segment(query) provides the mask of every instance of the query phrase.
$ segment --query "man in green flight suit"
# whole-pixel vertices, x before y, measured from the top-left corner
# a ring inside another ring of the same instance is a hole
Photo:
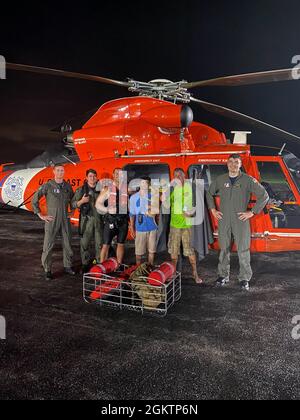
[[[45,233],[42,260],[42,264],[44,268],[46,280],[52,280],[53,278],[51,271],[52,261],[52,253],[56,238],[60,233],[62,236],[63,252],[64,268],[66,273],[70,275],[76,275],[72,268],[72,260],[73,254],[71,244],[71,227],[69,215],[69,211],[73,194],[72,188],[68,183],[64,181],[64,177],[65,171],[63,165],[55,165],[54,170],[54,179],[41,186],[34,196],[32,202],[34,213],[38,215],[41,220],[45,221]],[[47,209],[47,215],[42,215],[39,203],[42,197],[46,197]]]
[[[95,244],[95,259],[100,263],[100,252],[103,242],[103,227],[102,216],[97,211],[95,205],[99,194],[96,190],[97,182],[98,184],[97,173],[93,168],[86,171],[86,179],[84,185],[76,190],[75,194],[72,200],[72,209],[80,208],[80,219],[79,230],[81,239],[80,244],[81,249],[82,269],[83,273],[87,272],[92,259],[90,251],[90,246],[93,239]]]
[[[207,194],[207,200],[208,206],[214,216],[218,221],[219,244],[221,249],[219,260],[217,286],[224,286],[229,282],[230,268],[230,256],[233,238],[236,243],[240,266],[239,281],[243,290],[249,290],[252,276],[250,247],[251,241],[251,232],[249,220],[260,213],[269,201],[269,197],[265,189],[256,179],[241,172],[242,162],[240,155],[234,154],[229,157],[227,165],[230,174],[222,175],[215,180],[211,185]],[[256,203],[251,211],[248,210],[251,194],[255,195],[257,199]],[[215,194],[220,196],[220,211],[216,210],[214,198]]]

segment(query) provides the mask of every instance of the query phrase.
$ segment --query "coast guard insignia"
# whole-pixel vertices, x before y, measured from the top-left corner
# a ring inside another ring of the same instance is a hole
[[[20,177],[11,177],[7,182],[4,190],[8,198],[12,200],[22,200],[23,192],[23,188],[24,178]]]

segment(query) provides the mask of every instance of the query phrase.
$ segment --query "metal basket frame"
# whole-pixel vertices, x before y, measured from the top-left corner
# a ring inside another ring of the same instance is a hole
[[[154,286],[147,283],[148,277],[139,277],[145,282],[140,286],[143,287],[148,296],[148,302],[157,304],[157,296],[161,297],[161,302],[157,307],[145,304],[142,299],[134,289],[131,282],[123,280],[121,282],[118,278],[125,270],[129,266],[123,265],[114,273],[114,276],[110,275],[102,274],[99,279],[99,275],[92,273],[86,273],[83,277],[83,298],[86,303],[109,307],[113,309],[134,311],[144,314],[148,314],[162,316],[166,316],[169,310],[176,302],[180,300],[182,292],[181,272],[176,272],[171,279],[166,284],[159,282],[160,286]],[[117,287],[111,290],[103,296],[92,300],[90,296],[98,287],[98,291],[102,290],[116,282]]]

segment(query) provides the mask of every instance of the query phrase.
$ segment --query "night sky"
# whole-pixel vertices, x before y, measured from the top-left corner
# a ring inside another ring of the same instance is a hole
[[[68,7],[42,4],[31,9],[28,3],[15,3],[11,9],[1,10],[0,33],[0,53],[10,62],[42,66],[109,77],[123,81],[128,77],[146,81],[156,78],[194,81],[227,75],[292,67],[292,57],[300,54],[300,2],[295,0],[279,1],[275,0],[233,1],[183,1],[176,5],[166,2],[141,2],[137,5],[131,2],[99,2],[97,10],[94,3],[85,2],[77,6]],[[126,89],[82,80],[75,80],[9,71],[6,80],[0,80],[0,162],[14,162],[19,163],[30,160],[46,148],[59,142],[60,135],[50,131],[68,119],[100,106],[106,101],[127,95]],[[253,86],[229,88],[206,88],[192,90],[195,96],[245,113],[300,135],[300,81]],[[229,135],[231,130],[251,128],[239,123],[206,113],[193,104],[195,119],[213,126]],[[252,129],[251,143],[279,147],[283,144],[283,139]],[[288,147],[300,157],[300,143],[290,141]]]

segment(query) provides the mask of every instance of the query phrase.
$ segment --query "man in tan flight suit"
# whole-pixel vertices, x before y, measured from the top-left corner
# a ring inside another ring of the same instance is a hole
[[[254,178],[242,172],[241,173],[242,163],[240,155],[234,154],[229,157],[227,164],[229,173],[218,177],[211,185],[207,194],[207,200],[208,206],[214,216],[218,221],[219,244],[221,249],[219,260],[217,286],[224,286],[229,282],[230,270],[230,257],[233,240],[236,243],[240,266],[239,281],[242,289],[249,291],[252,276],[250,247],[251,239],[250,219],[259,214],[264,208],[269,201],[269,197],[264,187]],[[251,193],[255,195],[257,200],[255,205],[250,211],[248,208],[251,196]],[[217,211],[214,199],[215,194],[220,196],[220,211]]]
[[[70,275],[76,275],[72,268],[72,260],[73,254],[71,244],[71,227],[69,215],[69,211],[73,194],[72,188],[68,183],[64,181],[64,177],[65,171],[63,165],[56,165],[53,171],[54,175],[54,179],[41,186],[34,196],[32,202],[34,213],[38,215],[41,220],[45,221],[45,233],[42,259],[42,263],[45,273],[46,280],[53,280],[51,269],[52,265],[52,253],[56,238],[60,233],[62,237],[64,267],[66,273]],[[46,197],[47,209],[47,215],[42,215],[39,204],[41,197]]]

